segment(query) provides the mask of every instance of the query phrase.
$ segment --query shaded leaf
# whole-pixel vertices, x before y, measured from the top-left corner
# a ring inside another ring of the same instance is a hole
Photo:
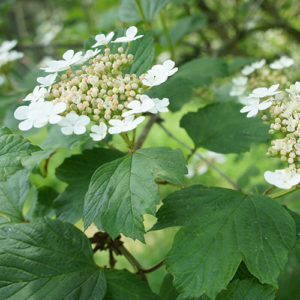
[[[107,300],[141,300],[139,299],[148,300],[159,300],[158,296],[153,293],[146,282],[142,280],[140,276],[129,272],[125,270],[110,270],[105,272],[107,283],[107,292],[104,299]]]
[[[97,148],[90,150],[85,150],[82,154],[74,155],[64,161],[56,170],[56,176],[61,180],[69,184],[65,191],[56,198],[54,206],[56,212],[57,218],[73,223],[75,223],[81,218],[83,213],[84,199],[86,193],[92,176],[96,169],[103,164],[123,156],[120,152],[101,148]]]
[[[24,221],[24,217],[22,212],[24,203],[29,193],[30,189],[29,176],[29,172],[25,170],[21,170],[8,177],[7,181],[0,182],[0,214],[9,222],[20,222]]]
[[[276,289],[270,286],[266,285],[259,284],[256,280],[252,279],[246,280],[236,280],[229,284],[226,290],[222,292],[217,296],[216,300],[256,300],[260,299],[265,300],[273,300],[275,297]]]

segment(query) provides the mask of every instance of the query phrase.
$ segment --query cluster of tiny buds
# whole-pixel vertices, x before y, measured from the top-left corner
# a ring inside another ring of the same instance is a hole
[[[268,150],[267,155],[274,157],[280,157],[282,161],[287,162],[290,168],[295,169],[300,173],[300,168],[299,164],[300,160],[300,95],[291,93],[286,98],[282,92],[281,97],[277,97],[273,104],[270,108],[270,114],[272,121],[270,127],[269,134],[280,134],[282,138],[273,140],[272,145]],[[262,119],[267,119],[266,114]]]
[[[53,85],[50,93],[46,94],[46,99],[56,103],[63,102],[68,106],[62,115],[66,115],[71,112],[75,112],[79,115],[87,115],[89,118],[97,123],[108,121],[111,119],[121,119],[122,114],[127,111],[125,107],[133,100],[138,100],[148,87],[144,86],[142,81],[146,75],[137,76],[134,74],[126,74],[126,70],[132,65],[134,58],[133,54],[126,54],[121,46],[116,54],[112,54],[109,48],[105,49],[104,54],[100,54],[89,60],[89,65],[84,65],[78,70],[69,69],[60,77],[61,81]]]
[[[291,83],[289,78],[290,72],[286,69],[274,70],[270,69],[268,65],[266,65],[254,73],[253,73],[248,77],[248,81],[247,86],[251,91],[257,87],[257,83],[259,82],[260,86],[271,86],[274,82],[278,83],[282,87],[288,87]]]

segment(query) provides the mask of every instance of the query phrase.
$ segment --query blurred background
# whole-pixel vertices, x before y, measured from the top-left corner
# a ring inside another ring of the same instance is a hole
[[[81,50],[85,48],[90,38],[100,33],[107,33],[121,27],[136,26],[141,30],[152,30],[155,40],[156,62],[159,63],[169,58],[174,59],[178,67],[198,57],[220,57],[226,64],[226,76],[217,76],[191,93],[183,89],[182,94],[182,102],[172,108],[173,113],[164,114],[165,125],[170,131],[191,147],[193,143],[179,125],[179,121],[186,112],[195,111],[207,103],[238,100],[239,93],[232,93],[233,85],[232,79],[238,76],[245,65],[263,59],[270,63],[285,55],[293,60],[293,67],[283,68],[272,73],[258,74],[254,82],[259,87],[264,83],[275,84],[284,78],[290,83],[300,80],[299,64],[300,60],[300,0],[162,0],[162,9],[152,13],[147,25],[143,23],[133,0],[0,0],[0,44],[5,41],[18,40],[14,50],[25,55],[16,55],[9,61],[0,56],[0,124],[17,131],[17,123],[13,117],[13,111],[21,100],[36,84],[36,76],[44,74],[39,68],[45,65],[47,61],[59,58],[67,49]],[[204,156],[240,185],[245,190],[262,191],[268,188],[263,178],[264,171],[280,168],[280,160],[267,158],[265,154],[269,145],[257,145],[252,147],[250,152],[238,155],[234,154],[224,156],[202,150]],[[145,268],[150,267],[161,260],[170,248],[176,229],[146,233],[146,245],[126,238],[126,244]],[[38,167],[31,178],[36,187],[51,186],[61,193],[67,185],[55,178],[55,168],[61,164],[66,157],[82,152],[82,147],[78,146],[71,150],[63,149],[47,162],[47,169],[45,173],[45,158]],[[300,291],[300,251],[297,247],[281,279],[281,288],[276,299],[299,299]],[[186,185],[198,183],[232,188],[230,184],[214,170],[201,161],[195,159],[190,162]],[[179,144],[164,133],[159,126],[155,125],[146,141],[145,146],[169,146],[173,148],[180,148]],[[278,199],[292,210],[300,212],[300,193],[295,193]],[[148,275],[153,291],[158,291],[165,271],[164,267]],[[36,144],[40,144],[48,134],[47,128],[39,131],[31,130],[23,134]],[[96,253],[96,259],[99,265],[107,265],[107,253]],[[170,186],[160,186],[162,198],[177,188]],[[145,216],[145,226],[149,229],[155,223],[155,217]],[[130,267],[124,260],[119,259],[117,268]],[[123,147],[122,141],[114,137],[119,148]],[[95,229],[90,227],[88,234],[92,235]],[[182,147],[183,152],[187,155],[188,151]],[[83,227],[79,221],[78,226]]]

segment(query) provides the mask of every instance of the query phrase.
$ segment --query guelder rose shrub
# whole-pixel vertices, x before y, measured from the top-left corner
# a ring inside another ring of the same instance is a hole
[[[263,59],[244,67],[239,75],[234,78],[230,93],[237,101],[216,102],[187,113],[180,119],[180,125],[187,133],[194,145],[188,145],[168,126],[167,115],[179,109],[187,100],[186,95],[220,77],[229,76],[226,61],[219,58],[199,58],[177,67],[172,59],[154,65],[154,41],[150,31],[139,31],[134,25],[125,30],[96,35],[87,45],[84,51],[67,50],[60,60],[49,61],[44,69],[45,75],[37,78],[37,84],[13,113],[22,135],[4,127],[0,128],[0,299],[247,299],[275,299],[279,278],[296,243],[296,223],[300,217],[280,204],[276,199],[300,188],[300,159],[300,83],[281,75],[281,71],[294,65],[292,58],[283,57],[269,65]],[[245,191],[216,165],[235,163],[226,154],[246,152],[259,144],[269,145],[267,156],[281,159],[283,168],[273,171],[264,170],[265,189]],[[157,231],[172,227],[177,231],[169,252],[153,266],[147,268],[139,263],[124,243],[125,236],[146,243],[144,220],[146,214],[156,216],[156,221],[147,231]],[[49,186],[35,187],[29,178],[40,169],[46,174],[53,157],[62,147],[73,151],[55,170],[56,177],[68,185],[61,193]],[[158,130],[185,150],[162,147],[142,148],[149,132]],[[201,185],[196,178],[211,169],[217,171],[229,188]],[[155,294],[149,287],[148,274],[164,267],[160,294]],[[23,134],[31,129],[47,131],[46,139],[38,146],[32,144]],[[96,265],[93,255],[97,252],[107,253],[106,262],[101,266]],[[115,268],[121,255],[131,264],[130,270]],[[2,45],[0,51],[9,51],[17,43],[13,41]]]

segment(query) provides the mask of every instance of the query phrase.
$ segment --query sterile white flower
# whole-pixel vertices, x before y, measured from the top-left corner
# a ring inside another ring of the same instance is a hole
[[[63,55],[63,60],[55,60],[47,62],[47,66],[49,67],[44,68],[40,68],[42,69],[46,72],[55,73],[53,72],[58,72],[66,70],[72,65],[76,64],[82,60],[82,51],[75,53],[74,50],[67,50]]]
[[[238,76],[240,77],[236,77],[232,79],[233,84],[236,86],[245,86],[247,84],[248,78],[244,76]]]
[[[300,94],[300,82],[297,81],[294,85],[291,85],[289,89],[286,89],[287,92],[292,95],[296,95]]]
[[[113,43],[124,43],[133,41],[142,37],[144,36],[142,35],[135,36],[137,35],[138,29],[134,26],[130,26],[126,31],[126,33],[124,37],[120,37],[116,39]]]
[[[41,87],[48,87],[52,85],[55,81],[57,76],[57,73],[53,73],[55,74],[50,74],[44,77],[39,77],[37,78],[37,82],[39,83]]]
[[[109,128],[108,131],[111,134],[118,134],[122,132],[126,132],[130,131],[134,129],[141,123],[145,120],[145,116],[141,116],[135,119],[133,118],[136,116],[132,115],[127,117],[123,120],[113,119],[109,121],[109,123],[112,127]]]
[[[282,56],[280,59],[276,60],[272,63],[270,64],[270,68],[273,69],[277,70],[287,68],[293,65],[294,64],[294,60],[286,56]]]
[[[36,102],[44,99],[44,97],[47,92],[47,91],[44,87],[36,86],[33,91],[33,92],[27,95],[23,100],[23,101],[27,101]]]
[[[90,135],[94,141],[98,141],[102,140],[106,137],[107,131],[107,125],[104,123],[102,122],[98,125],[94,125],[91,127],[91,131]]]
[[[60,122],[62,118],[59,114],[65,111],[66,107],[66,104],[61,102],[53,105],[53,102],[47,101],[38,101],[30,103],[31,104],[27,106],[22,106],[18,107],[14,113],[14,117],[18,120],[23,120],[19,125],[19,129],[23,131],[29,130],[33,127],[36,128],[40,128],[44,126],[49,123],[52,124],[56,124]]]
[[[99,34],[95,36],[96,43],[91,47],[93,48],[104,45],[108,45],[109,43],[112,39],[114,35],[114,32],[111,32],[105,36],[104,34]]]
[[[262,60],[252,63],[251,66],[252,67],[256,70],[261,68],[265,65],[266,61],[267,60],[263,59]]]
[[[79,116],[79,115],[74,112],[70,112],[72,113],[69,113],[61,120],[59,124],[61,127],[61,132],[65,135],[70,135],[74,133],[74,134],[79,135],[84,134],[86,131],[86,126],[90,123],[90,119],[88,116],[84,115]]]
[[[99,49],[92,50],[90,49],[86,51],[85,55],[81,57],[81,59],[77,61],[76,65],[79,65],[84,63],[91,58],[95,56],[99,53],[100,53],[101,50]]]
[[[246,87],[244,86],[233,86],[229,94],[231,95],[229,96],[238,96],[243,95],[246,90]]]
[[[281,91],[277,91],[279,84],[275,84],[277,85],[273,85],[269,88],[261,87],[263,88],[257,88],[253,90],[249,97],[257,98],[261,98],[269,96],[272,96],[281,93]]]
[[[159,98],[154,98],[152,99],[155,105],[155,107],[148,111],[154,114],[155,114],[159,112],[164,113],[169,111],[169,109],[167,108],[170,103],[168,98],[158,99]]]
[[[244,67],[241,72],[244,76],[248,76],[249,75],[255,71],[255,67],[254,69],[251,65],[248,65]]]
[[[178,71],[178,67],[174,68],[175,66],[175,62],[171,60],[167,60],[161,65],[154,65],[152,68],[152,70],[160,72],[165,73],[168,77],[171,76]]]
[[[1,44],[0,49],[0,53],[10,52],[9,51],[16,46],[17,42],[17,40],[13,40],[11,41],[5,41]]]
[[[145,86],[149,86],[151,87],[159,85],[165,82],[168,78],[168,77],[165,73],[160,71],[150,69],[146,74],[145,77],[142,82]]]
[[[245,113],[248,112],[247,117],[248,118],[250,118],[256,116],[259,110],[264,110],[268,108],[272,105],[272,101],[270,100],[263,101],[261,104],[259,98],[250,98],[249,101],[248,105],[244,106],[240,111],[241,113]]]
[[[300,174],[296,173],[295,171],[288,168],[287,169],[275,170],[275,172],[269,171],[264,172],[264,177],[267,182],[279,188],[284,189],[289,189],[296,185],[300,183]]]
[[[145,95],[141,95],[140,98],[141,101],[137,100],[135,100],[129,103],[126,107],[132,110],[127,111],[122,114],[122,117],[126,117],[135,114],[137,114],[149,111],[154,108],[155,104],[154,102],[149,96]]]

